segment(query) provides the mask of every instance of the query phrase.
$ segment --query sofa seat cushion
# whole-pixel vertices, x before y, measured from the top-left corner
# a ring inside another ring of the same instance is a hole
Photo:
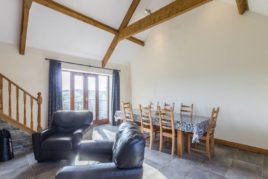
[[[72,150],[72,135],[70,134],[56,134],[52,136],[43,141],[41,148],[44,150],[55,150],[59,151],[62,150],[66,151],[68,150]]]

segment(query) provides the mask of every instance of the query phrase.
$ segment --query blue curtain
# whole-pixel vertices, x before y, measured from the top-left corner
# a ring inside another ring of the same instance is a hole
[[[119,71],[117,70],[113,70],[112,88],[112,125],[116,125],[116,123],[114,117],[116,111],[119,110],[120,110],[120,78]]]
[[[49,95],[48,114],[48,125],[50,125],[50,121],[51,123],[53,113],[57,111],[62,109],[62,80],[61,67],[61,63],[55,60],[50,60],[49,69]]]

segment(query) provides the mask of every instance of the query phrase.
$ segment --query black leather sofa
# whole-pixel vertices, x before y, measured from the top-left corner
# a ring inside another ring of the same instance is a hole
[[[143,175],[143,167],[142,167],[144,158],[145,142],[144,138],[137,125],[128,122],[124,122],[119,128],[119,130],[117,133],[115,142],[107,141],[82,141],[79,146],[79,152],[77,157],[79,161],[85,161],[90,160],[99,161],[92,164],[85,165],[81,166],[68,166],[61,169],[56,175],[55,179],[68,179],[72,178],[77,179],[142,179]]]
[[[82,139],[84,134],[88,132],[92,129],[91,125],[93,118],[92,112],[82,111],[84,112],[64,111],[60,111],[53,114],[53,119],[51,124],[49,128],[39,133],[33,133],[32,138],[33,148],[35,159],[39,162],[51,160],[72,160],[77,153],[77,149],[78,145]]]

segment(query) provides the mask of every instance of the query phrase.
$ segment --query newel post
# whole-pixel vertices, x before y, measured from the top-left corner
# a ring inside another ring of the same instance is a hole
[[[38,111],[38,117],[37,115],[38,119],[37,131],[41,131],[42,130],[41,123],[41,109],[42,99],[41,92],[40,92],[36,95],[39,95],[37,97]]]

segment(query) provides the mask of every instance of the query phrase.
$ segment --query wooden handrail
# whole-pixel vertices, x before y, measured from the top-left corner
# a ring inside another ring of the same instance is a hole
[[[25,90],[14,82],[5,76],[1,73],[0,72],[0,77],[1,77],[9,82],[16,87],[20,88],[18,89],[24,92],[25,93],[27,94],[25,95],[32,97],[36,102],[37,100],[37,98],[32,95]]]
[[[42,130],[41,123],[41,114],[42,96],[40,92],[37,95],[37,97],[35,97],[11,80],[2,74],[0,72],[0,115],[6,122],[10,122],[12,124],[29,133],[36,131],[40,131]],[[8,102],[6,103],[8,108],[8,114],[3,114],[5,113],[4,109],[3,100],[4,100],[3,95],[4,80],[7,81],[8,87],[7,85],[8,93]],[[20,96],[20,92],[21,90],[23,94],[22,98],[23,102],[23,120],[21,123],[19,118],[20,104],[19,100]],[[12,95],[14,95],[16,100],[16,108],[13,109],[16,110],[15,117],[12,117],[12,99],[13,99]],[[37,118],[38,119],[34,120],[34,103],[38,104],[37,105]],[[29,110],[30,118],[28,122],[27,116]],[[15,92],[12,92],[13,87],[11,86],[15,86],[16,89]],[[37,129],[35,130],[34,127],[34,123],[37,123]],[[27,110],[27,106],[31,108]],[[31,126],[27,126],[27,124],[29,125]]]

